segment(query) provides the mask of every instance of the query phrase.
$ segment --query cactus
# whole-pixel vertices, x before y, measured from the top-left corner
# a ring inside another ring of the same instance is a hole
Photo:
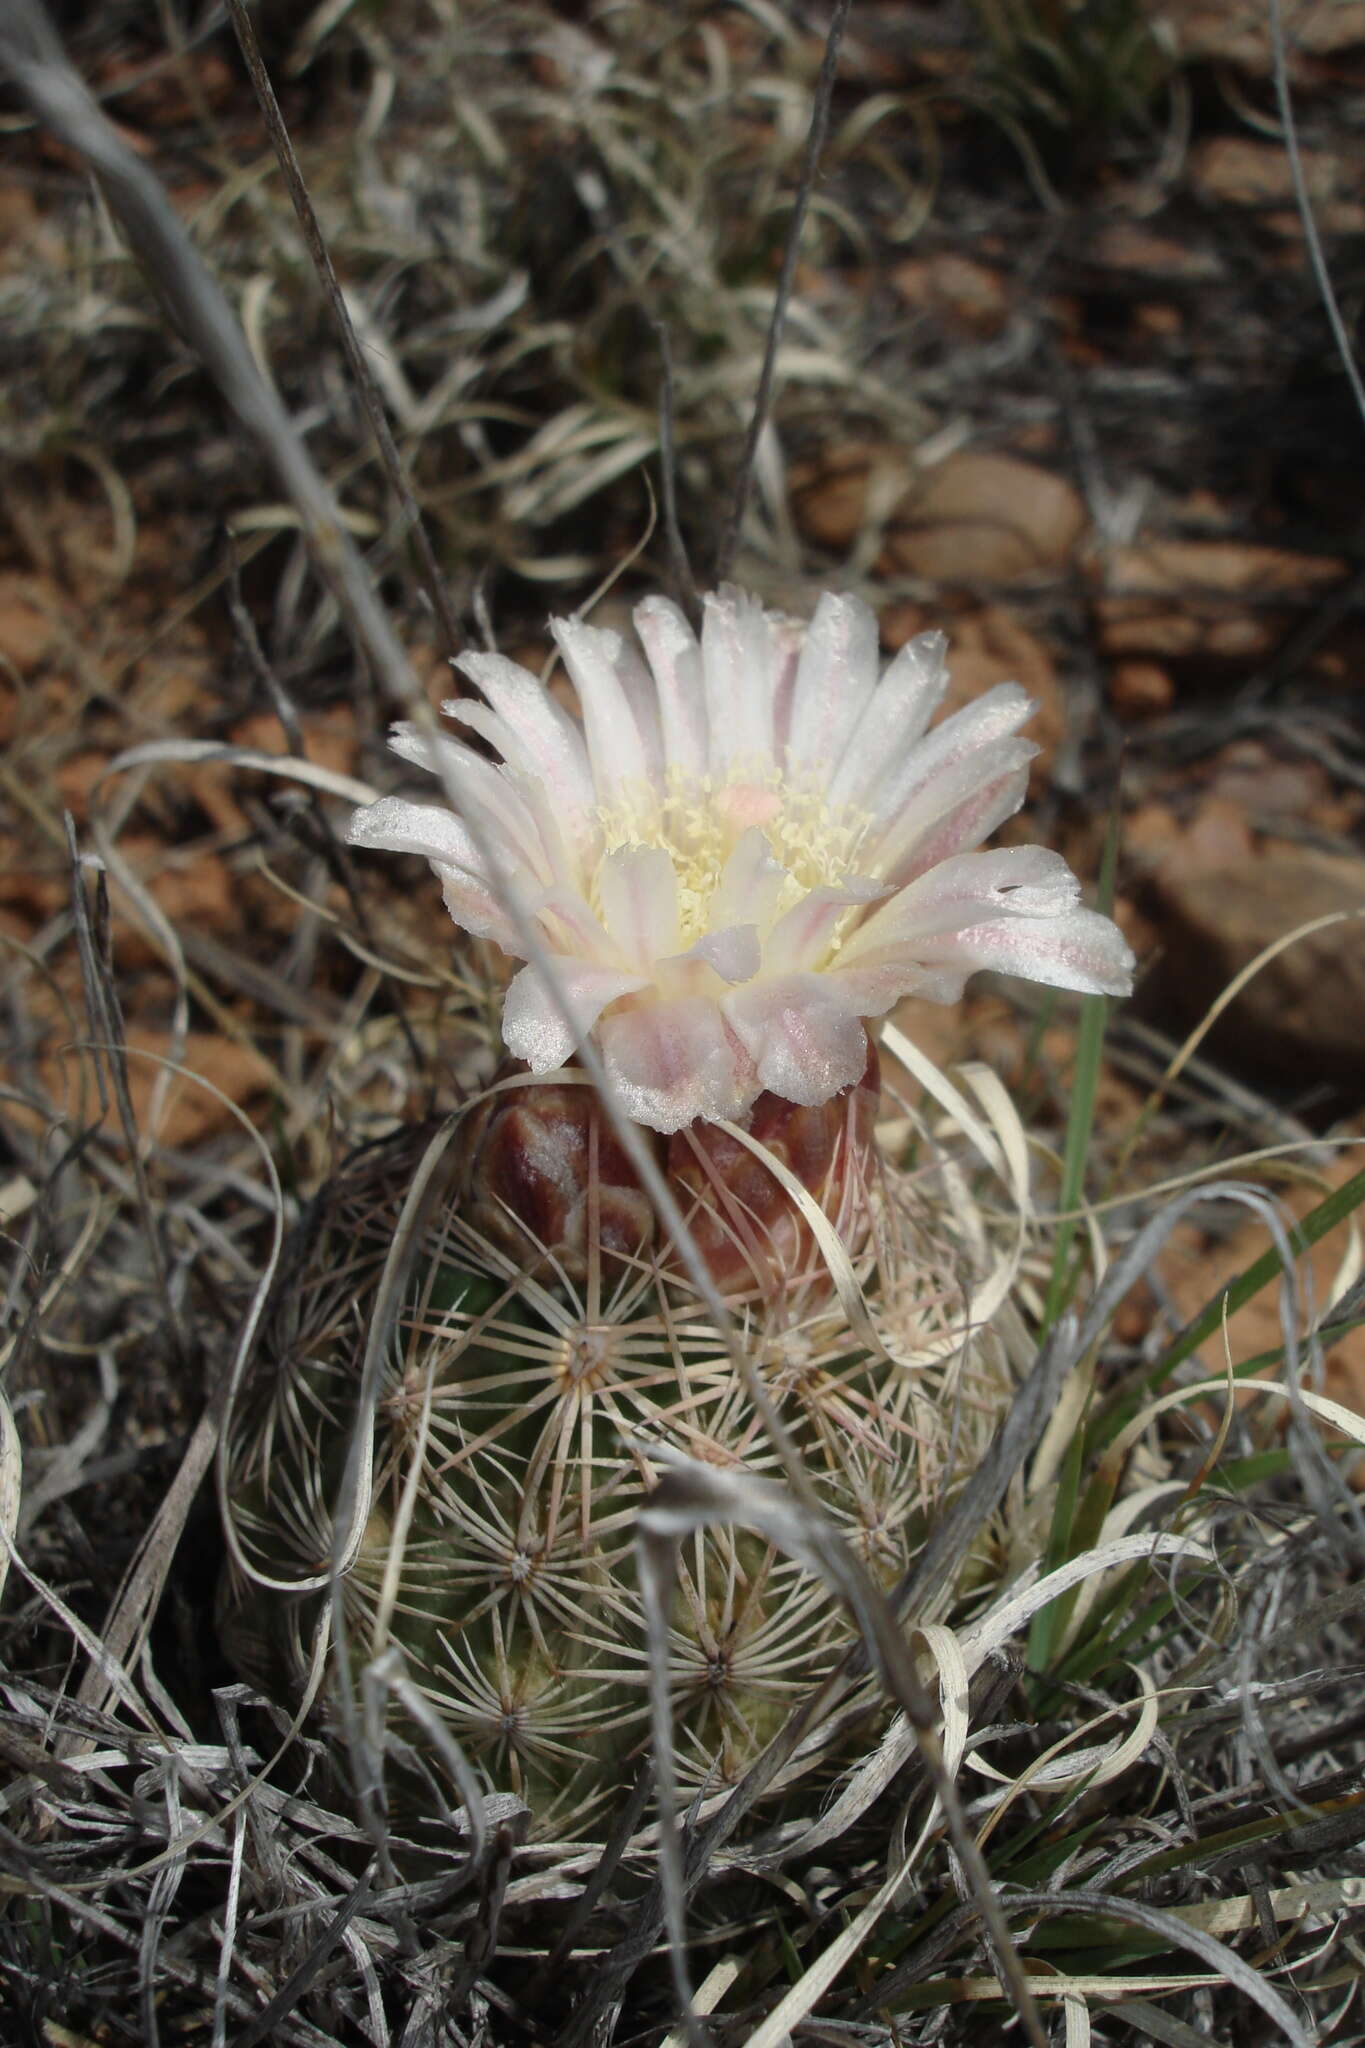
[[[509,1078],[450,1125],[419,1124],[352,1158],[312,1206],[278,1287],[253,1381],[232,1420],[226,1453],[236,1555],[226,1587],[225,1632],[237,1664],[269,1693],[297,1700],[309,1670],[347,1448],[356,1430],[368,1433],[373,1459],[342,1589],[353,1668],[392,1643],[426,1702],[494,1788],[523,1798],[538,1832],[581,1830],[634,1772],[649,1743],[648,1644],[631,1552],[634,1514],[652,1482],[651,1442],[772,1477],[779,1471],[731,1359],[587,1087]],[[836,1224],[885,1350],[855,1336],[805,1217],[758,1154],[703,1124],[652,1143],[768,1392],[800,1449],[824,1509],[887,1587],[914,1557],[948,1470],[963,1475],[1009,1384],[999,1341],[986,1332],[963,1344],[964,1302],[977,1257],[949,1208],[925,1200],[915,1176],[885,1160],[873,1137],[878,1081],[873,1054],[863,1080],[815,1111],[761,1096],[745,1122]],[[730,1784],[851,1642],[851,1623],[824,1584],[750,1534],[718,1528],[686,1545],[672,1614],[670,1680],[682,1783]],[[372,1414],[360,1413],[361,1369],[377,1293],[415,1172],[434,1144],[439,1159],[382,1358]],[[312,1585],[302,1592],[263,1592],[256,1579]]]

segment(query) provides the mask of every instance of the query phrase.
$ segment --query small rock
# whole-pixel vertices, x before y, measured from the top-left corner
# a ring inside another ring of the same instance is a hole
[[[1087,527],[1086,508],[1072,485],[1056,473],[1007,455],[964,450],[923,473],[894,513],[887,536],[887,563],[896,571],[948,583],[1004,583],[1056,573],[1075,555]]]
[[[1073,558],[1088,521],[1079,495],[1061,475],[1013,456],[965,450],[919,471],[905,449],[852,442],[809,463],[793,466],[791,488],[795,520],[805,539],[834,552],[847,552],[871,520],[885,522],[886,540],[878,571],[914,575],[936,582],[972,585],[1009,582],[1054,574]]]
[[[127,1072],[134,1122],[139,1134],[167,1147],[184,1150],[225,1129],[241,1134],[229,1103],[248,1110],[257,1105],[275,1077],[268,1061],[251,1046],[209,1031],[191,1031],[178,1049],[177,1072],[170,1072],[163,1063],[175,1052],[170,1031],[134,1024],[127,1033]],[[92,1101],[88,1050],[71,1046],[68,1030],[55,1033],[59,1043],[37,1060],[38,1075],[51,1101],[72,1108],[78,1103]],[[111,1137],[122,1135],[117,1112],[111,1101],[99,1125]],[[159,1116],[152,1120],[158,1085],[164,1090]]]
[[[1212,1042],[1229,1065],[1307,1084],[1338,1080],[1360,1094],[1365,1087],[1360,1021],[1365,1014],[1365,920],[1353,915],[1365,908],[1365,861],[1272,841],[1255,851],[1241,809],[1215,798],[1203,810],[1206,832],[1219,835],[1214,847],[1187,833],[1177,855],[1163,858],[1152,874],[1153,915],[1162,932],[1163,958],[1144,989],[1144,1006],[1183,1030],[1197,1022],[1234,976],[1274,940],[1321,916],[1346,913],[1342,920],[1295,941],[1252,978],[1217,1025]]]
[[[1118,663],[1112,671],[1109,682],[1110,702],[1119,718],[1137,721],[1160,716],[1170,709],[1175,697],[1175,685],[1168,671],[1152,661],[1131,660]]]
[[[1277,232],[1297,235],[1301,230],[1292,165],[1284,145],[1247,136],[1213,136],[1191,151],[1190,174],[1194,188],[1207,202],[1256,209],[1280,209],[1269,214],[1269,223]],[[1299,151],[1303,175],[1318,226],[1327,233],[1353,233],[1359,230],[1361,209],[1355,195],[1355,167],[1334,151],[1306,148]]]
[[[1188,878],[1203,874],[1215,876],[1230,870],[1240,871],[1254,860],[1256,851],[1247,816],[1241,805],[1215,793],[1201,803],[1190,825],[1182,835],[1179,852],[1181,873]]]
[[[0,669],[10,666],[21,676],[31,675],[43,661],[53,641],[54,630],[49,617],[15,590],[10,579],[5,579],[0,586]]]
[[[910,259],[895,266],[889,274],[891,284],[912,309],[932,315],[945,326],[985,340],[999,334],[1007,323],[1011,306],[1006,284],[999,272],[969,258],[945,251],[927,257]]]
[[[1181,334],[1185,327],[1185,318],[1179,307],[1163,302],[1144,302],[1133,309],[1133,325],[1140,334],[1158,340],[1170,339]]]
[[[108,753],[93,749],[83,749],[68,756],[56,770],[54,780],[63,808],[69,810],[78,823],[84,822],[88,816],[91,793],[107,772],[112,750]]]
[[[941,626],[947,631],[941,612],[930,606],[897,601],[883,607],[878,616],[881,647],[888,653],[896,652],[918,633]]]
[[[1250,738],[1229,743],[1213,760],[1210,790],[1237,807],[1264,828],[1290,821],[1317,821],[1333,799],[1332,779],[1327,769],[1315,759],[1280,759],[1264,741]]]
[[[897,498],[906,487],[913,465],[904,451],[880,449],[873,443],[851,442],[825,451],[810,461],[793,464],[789,480],[793,514],[802,536],[817,546],[838,554],[849,552],[864,526],[878,481],[890,474],[893,492]]]
[[[191,926],[198,932],[219,933],[231,930],[241,919],[240,894],[223,859],[203,848],[171,848],[151,834],[127,834],[118,842],[118,852],[140,884],[174,928]],[[125,973],[164,961],[164,951],[147,933],[135,910],[116,903],[120,893],[116,890],[115,947],[118,966]]]
[[[1150,801],[1139,805],[1127,813],[1123,826],[1123,851],[1129,862],[1145,873],[1149,873],[1173,854],[1183,836],[1181,824],[1175,815],[1164,803]]]
[[[1289,624],[1283,608],[1315,602],[1347,573],[1340,558],[1305,555],[1267,546],[1215,539],[1158,539],[1112,551],[1105,566],[1103,591],[1095,603],[1098,638],[1108,657],[1207,658],[1227,662],[1261,660],[1278,646]]]
[[[1269,77],[1273,69],[1273,48],[1268,11],[1259,0],[1161,0],[1159,14],[1175,34],[1184,57],[1206,57],[1226,61],[1258,77]],[[1302,76],[1312,60],[1335,55],[1365,44],[1365,0],[1290,0],[1281,13],[1291,76]]]
[[[1091,260],[1107,268],[1138,273],[1151,280],[1198,282],[1222,275],[1223,263],[1213,251],[1157,234],[1133,221],[1116,220],[1101,227],[1091,243],[1088,252]]]
[[[129,1086],[139,1131],[154,1135],[160,1144],[177,1149],[188,1148],[215,1132],[238,1126],[222,1096],[243,1109],[258,1101],[274,1078],[269,1062],[252,1047],[212,1032],[189,1032],[178,1062],[185,1072],[171,1075],[163,1113],[153,1126],[152,1108],[157,1080],[165,1070],[157,1062],[172,1053],[170,1034],[141,1026],[129,1031]],[[155,1055],[158,1059],[137,1058],[139,1051]],[[209,1083],[211,1088],[194,1085],[197,1080]]]

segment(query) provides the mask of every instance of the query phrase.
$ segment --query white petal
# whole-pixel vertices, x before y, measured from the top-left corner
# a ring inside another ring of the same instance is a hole
[[[776,913],[778,901],[787,879],[787,872],[773,856],[766,835],[759,826],[751,826],[742,833],[726,862],[708,908],[708,921],[713,930],[737,923],[752,923],[765,929]]]
[[[882,885],[858,876],[848,876],[840,887],[824,886],[811,890],[774,925],[764,946],[764,964],[767,974],[783,975],[796,970],[816,969],[823,964],[833,932],[848,910],[874,902],[887,893]]]
[[[860,843],[859,860],[890,880],[902,881],[927,863],[922,850],[931,840],[957,851],[973,843],[1018,808],[1026,791],[1029,765],[1039,750],[1034,742],[1015,736],[997,740],[942,768],[905,797],[900,809]],[[950,829],[960,812],[961,821]]]
[[[886,879],[898,887],[979,845],[1020,809],[1027,794],[1030,762],[1037,750],[1028,742],[1020,741],[1005,744],[1019,750],[1023,757],[999,768],[965,798],[927,823],[921,814],[915,830],[898,854],[882,863]]]
[[[1015,734],[1036,709],[1033,701],[1016,683],[1000,684],[938,725],[906,753],[896,751],[889,753],[882,775],[864,792],[863,803],[881,829],[893,824],[912,796],[969,757],[979,757],[982,750]]]
[[[1024,846],[963,854],[935,866],[879,906],[844,943],[840,962],[851,965],[870,954],[900,947],[914,951],[917,941],[1008,916],[1056,918],[1077,906],[1080,885],[1061,856],[1042,847]]]
[[[458,658],[457,666],[475,682],[502,723],[495,742],[511,764],[540,778],[555,794],[560,803],[582,810],[593,806],[595,797],[583,734],[575,722],[531,673],[501,655],[471,652]],[[487,732],[487,727],[477,715],[482,708],[456,698],[442,707],[448,714]]]
[[[610,854],[602,863],[596,881],[605,929],[624,955],[648,973],[656,962],[677,952],[680,942],[676,874],[671,856],[661,848],[627,847]]]
[[[690,780],[700,778],[707,769],[707,727],[701,652],[695,634],[678,608],[663,597],[648,597],[633,612],[637,632],[648,656],[657,688],[665,769],[675,769],[680,777]]]
[[[800,973],[753,983],[722,998],[726,1015],[755,1064],[762,1087],[788,1100],[808,1106],[816,1106],[859,1079],[867,1062],[867,1042],[858,1011],[850,1006],[844,992],[827,976]]]
[[[364,848],[414,854],[430,860],[441,882],[446,906],[455,924],[477,936],[487,937],[513,954],[522,952],[514,924],[491,890],[477,847],[463,822],[446,808],[413,804],[390,796],[352,814],[347,834],[350,843]],[[540,886],[533,877],[520,878],[537,895]]]
[[[847,1008],[864,1018],[879,1017],[907,995],[942,1003],[956,1002],[961,995],[967,972],[924,967],[902,951],[875,954],[847,966],[842,952],[824,976],[837,988]]]
[[[624,650],[620,635],[572,620],[552,619],[551,628],[581,702],[587,748],[598,801],[612,802],[621,791],[638,792],[649,784],[650,756],[620,669]]]
[[[854,596],[826,593],[821,597],[807,631],[794,682],[786,764],[789,773],[808,767],[818,770],[823,781],[840,758],[876,686],[878,662],[877,620],[868,606]]]
[[[464,743],[441,733],[434,743],[408,723],[393,727],[389,740],[391,751],[449,782],[457,797],[459,810],[477,836],[492,843],[493,851],[507,865],[522,868],[549,881],[556,870],[535,818],[507,770],[487,760]]]
[[[758,600],[729,586],[705,598],[701,648],[708,727],[708,765],[713,775],[722,776],[734,765],[746,771],[763,768],[774,761],[773,696],[774,676],[772,627]]]
[[[570,1025],[534,966],[527,965],[514,977],[505,997],[502,1025],[504,1042],[515,1057],[526,1060],[537,1074],[561,1067],[596,1024],[604,1008],[620,996],[638,991],[645,984],[639,977],[590,964],[572,957],[552,956],[551,961],[572,1017]]]
[[[472,879],[463,870],[436,864],[435,871],[440,882],[445,906],[454,923],[474,936],[490,939],[512,957],[525,957],[525,944],[513,919],[488,887]]]
[[[737,984],[750,980],[759,972],[762,962],[762,949],[757,925],[751,923],[733,925],[707,933],[680,957],[683,961],[699,960],[710,966],[726,983]]]
[[[886,771],[888,762],[901,761],[923,735],[946,690],[949,678],[945,662],[947,639],[942,632],[928,632],[915,637],[898,651],[865,705],[831,779],[828,799],[832,808],[865,805],[869,791]]]
[[[714,1002],[700,996],[628,1007],[605,1018],[598,1032],[603,1060],[627,1115],[662,1133],[672,1133],[698,1117],[711,1121],[742,1115],[760,1091],[756,1071]]]
[[[785,763],[790,737],[796,679],[805,638],[804,627],[797,621],[781,615],[769,614],[770,642],[769,664],[772,681],[772,717],[774,756],[779,763]]]
[[[651,671],[635,646],[620,636],[612,635],[619,645],[615,663],[617,676],[633,714],[643,747],[648,778],[657,787],[661,787],[666,763],[657,686]]]
[[[347,841],[355,846],[419,855],[431,861],[465,869],[482,877],[483,864],[472,837],[460,819],[446,807],[416,804],[396,797],[386,797],[355,811],[348,822]]]
[[[1131,993],[1134,956],[1115,923],[1095,911],[1079,908],[1054,919],[1006,918],[915,943],[914,954],[923,964],[971,973],[983,969],[1025,977],[1045,984],[1086,993],[1125,996]]]
[[[621,966],[607,933],[582,893],[572,887],[544,890],[529,907],[551,953],[571,955],[596,966],[610,966],[614,971]]]

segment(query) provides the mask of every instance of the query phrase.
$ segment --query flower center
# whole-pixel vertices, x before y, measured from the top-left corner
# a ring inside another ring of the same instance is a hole
[[[663,796],[651,791],[597,811],[603,856],[632,847],[659,848],[670,856],[676,879],[682,940],[688,946],[711,928],[711,905],[727,862],[744,833],[755,826],[763,832],[771,855],[787,873],[772,914],[772,923],[816,887],[838,885],[856,867],[856,856],[871,819],[861,811],[832,811],[821,788],[807,783],[787,784],[771,764],[748,773],[741,764],[723,784],[710,776],[688,780],[671,771]]]

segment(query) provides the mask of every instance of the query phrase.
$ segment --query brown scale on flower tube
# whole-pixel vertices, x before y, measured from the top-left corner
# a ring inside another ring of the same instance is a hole
[[[820,1262],[809,1224],[765,1161],[721,1128],[698,1121],[669,1139],[668,1177],[710,1271],[722,1291],[765,1291]],[[821,1206],[851,1250],[866,1229],[866,1194],[881,1087],[877,1047],[869,1038],[866,1066],[858,1081],[817,1107],[804,1107],[766,1092],[738,1124],[780,1162]]]
[[[566,1083],[531,1082],[496,1095],[474,1109],[459,1136],[461,1159],[457,1196],[462,1218],[526,1269],[529,1257],[560,1268],[577,1285],[587,1276],[590,1247],[595,1239],[605,1263],[648,1260],[656,1234],[656,1219],[632,1166],[590,1088]],[[654,1133],[642,1130],[641,1137],[662,1160],[662,1144]]]
[[[593,1091],[585,1086],[529,1080],[476,1107],[460,1136],[461,1160],[456,1196],[462,1217],[524,1268],[560,1270],[577,1286],[588,1276],[590,1247],[596,1241],[606,1274],[649,1263],[660,1235],[657,1216]],[[728,1132],[698,1120],[666,1141],[641,1128],[717,1285],[725,1292],[764,1292],[818,1262],[810,1226],[766,1162]],[[738,1123],[818,1201],[847,1242],[862,1233],[866,1184],[879,1096],[879,1064],[870,1039],[865,1069],[858,1082],[817,1107],[805,1107],[764,1092]]]

